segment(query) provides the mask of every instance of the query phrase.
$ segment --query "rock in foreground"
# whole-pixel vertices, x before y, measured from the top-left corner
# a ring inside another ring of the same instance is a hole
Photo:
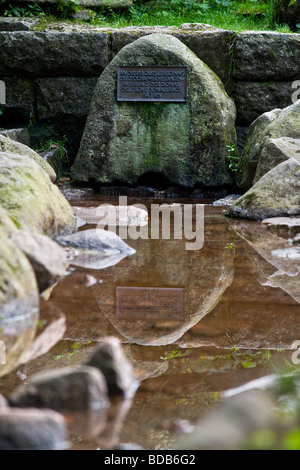
[[[89,410],[97,410],[108,406],[106,383],[101,373],[96,369],[88,366],[84,366],[77,369],[66,368],[55,370],[41,374],[32,379],[29,384],[22,385],[13,392],[9,399],[11,405],[17,407],[29,407],[46,408],[63,411],[70,410],[78,411]]]
[[[120,395],[125,397],[132,394],[136,387],[136,381],[131,364],[124,355],[120,342],[117,338],[109,337],[102,340],[87,363],[87,365],[98,369],[102,372],[106,379],[109,393],[110,396]]]
[[[76,225],[74,216],[71,207],[55,185],[50,180],[48,176],[42,168],[31,158],[12,153],[0,153],[0,204],[22,229],[37,233],[45,234],[49,236],[56,236],[71,233],[75,230]]]
[[[60,450],[65,448],[69,445],[66,440],[67,436],[67,430],[65,422],[62,416],[54,411],[46,410],[42,411],[34,409],[22,410],[24,409],[7,409],[0,410],[0,450]]]
[[[241,218],[255,220],[262,220],[267,218],[276,217],[294,216],[300,214],[300,163],[296,160],[292,158],[278,165],[264,176],[247,192],[232,205],[225,214],[231,217]]]

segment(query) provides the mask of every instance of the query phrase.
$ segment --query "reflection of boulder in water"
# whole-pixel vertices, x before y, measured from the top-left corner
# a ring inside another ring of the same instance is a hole
[[[241,237],[248,243],[253,250],[249,250],[249,259],[252,265],[253,274],[261,285],[268,286],[281,289],[298,302],[300,302],[300,264],[298,256],[293,256],[298,248],[297,246],[291,247],[288,241],[268,231],[263,227],[245,223],[240,224],[232,222],[231,226],[236,232]]]
[[[185,240],[138,240],[135,246],[137,253],[132,260],[125,259],[122,263],[106,272],[105,282],[93,290],[100,309],[121,335],[131,341],[143,345],[163,345],[173,343],[212,310],[219,301],[226,288],[231,284],[234,275],[233,264],[234,251],[225,249],[227,225],[226,219],[218,218],[216,219],[206,219],[205,245],[201,251],[185,251]],[[153,318],[145,318],[142,310],[139,317],[131,318],[118,318],[116,314],[116,286],[171,287],[180,287],[185,289],[185,307],[184,320]]]

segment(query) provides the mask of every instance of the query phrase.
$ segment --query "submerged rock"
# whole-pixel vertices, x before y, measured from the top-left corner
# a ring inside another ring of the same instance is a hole
[[[141,208],[133,206],[118,206],[101,204],[97,207],[81,207],[73,206],[73,210],[76,216],[78,216],[89,224],[106,225],[114,226],[123,225],[134,225],[139,226],[148,224],[148,212]]]
[[[255,185],[240,198],[227,210],[226,215],[232,217],[256,220],[262,220],[267,218],[276,217],[294,216],[300,214],[300,162],[291,157],[290,159],[278,165],[261,178]]]
[[[266,225],[269,231],[275,233],[280,236],[288,238],[292,238],[296,236],[300,231],[300,218],[286,217],[278,217],[274,218],[271,218],[263,220],[262,224]]]
[[[234,102],[229,98],[220,79],[189,49],[173,35],[157,33],[142,37],[122,48],[107,67],[100,77],[95,89],[87,122],[77,157],[73,169],[73,179],[85,182],[91,179],[101,183],[123,182],[127,184],[136,184],[140,176],[149,172],[162,174],[174,184],[191,187],[198,183],[207,186],[218,186],[232,183],[233,179],[227,164],[227,145],[236,145],[235,117],[236,113]],[[186,66],[188,70],[188,95],[187,102],[179,103],[156,102],[138,103],[117,102],[117,68],[125,64],[129,66]]]
[[[56,174],[53,168],[37,153],[33,150],[27,146],[19,142],[12,140],[8,137],[6,137],[0,134],[0,151],[3,152],[8,152],[8,153],[21,155],[32,159],[41,166],[48,175],[51,181],[54,182],[56,181]]]
[[[113,232],[100,229],[92,229],[88,230],[85,230],[72,235],[57,238],[56,241],[62,246],[67,247],[69,255],[69,260],[70,264],[92,269],[102,269],[116,264],[127,256],[134,254],[135,250],[129,246],[117,235]]]
[[[0,450],[60,450],[68,447],[67,436],[67,428],[64,420],[62,416],[54,411],[31,409],[26,410],[20,409],[0,409]]]
[[[70,205],[60,192],[58,188],[52,183],[44,170],[32,159],[26,156],[5,152],[0,153],[0,204],[21,228],[37,233],[43,233],[50,236],[57,236],[74,232],[76,225],[74,216]]]
[[[103,339],[97,347],[88,361],[87,360],[87,365],[99,369],[105,377],[107,383],[109,395],[114,396],[120,395],[126,397],[130,396],[135,390],[137,386],[137,382],[134,374],[132,365],[125,356],[118,338],[112,337],[108,337]]]
[[[63,249],[56,243],[47,236],[38,234],[32,234],[21,230],[12,235],[11,239],[16,246],[25,253],[34,269],[40,292],[44,291],[61,279],[66,275],[67,258]]]
[[[247,191],[251,186],[258,170],[256,181],[258,177],[263,175],[264,171],[269,170],[281,161],[286,160],[286,157],[278,154],[280,147],[282,150],[282,141],[281,146],[277,139],[283,138],[300,139],[300,99],[292,105],[283,109],[276,109],[270,112],[265,113],[255,120],[250,127],[245,148],[241,156],[236,179],[238,186]],[[290,141],[285,141],[285,154],[292,151],[290,157],[295,156],[288,143]],[[274,143],[275,138],[277,142]]]
[[[108,406],[107,391],[106,381],[100,371],[92,367],[83,366],[76,369],[69,368],[57,369],[38,375],[31,380],[28,384],[22,385],[13,391],[9,398],[9,403],[15,407],[28,407],[47,408],[57,410],[99,410]]]
[[[0,409],[8,406],[8,403],[6,399],[3,395],[0,394]]]

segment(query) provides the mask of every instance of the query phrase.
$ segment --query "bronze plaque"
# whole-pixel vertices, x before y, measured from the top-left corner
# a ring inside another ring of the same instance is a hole
[[[117,101],[139,101],[143,102],[147,101],[172,102],[187,102],[187,66],[124,66],[118,68],[117,91]]]
[[[171,288],[149,287],[132,287],[118,286],[116,289],[116,314],[118,318],[124,318],[153,319],[184,320],[185,316],[185,309],[184,288]]]

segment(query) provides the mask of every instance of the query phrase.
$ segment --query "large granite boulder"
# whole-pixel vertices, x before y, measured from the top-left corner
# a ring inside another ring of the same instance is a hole
[[[292,158],[278,165],[261,178],[258,182],[229,208],[226,214],[231,217],[242,218],[256,220],[261,220],[272,217],[294,216],[300,214],[300,162],[293,158]]]
[[[31,158],[13,153],[0,152],[0,204],[19,226],[26,230],[51,236],[61,235],[71,233],[75,230],[76,225],[74,216],[71,207],[59,190],[50,180],[47,173]]]
[[[260,161],[260,167],[259,172],[261,177],[261,168],[264,164],[269,169],[279,163],[279,159],[275,159],[269,158],[270,148],[270,139],[278,139],[284,137],[295,139],[300,139],[300,99],[293,104],[283,109],[276,109],[270,112],[265,113],[255,120],[250,127],[246,145],[240,159],[236,181],[239,187],[247,191],[252,185],[256,174],[258,164]],[[265,163],[266,159],[271,161]],[[292,153],[290,156],[295,157]]]
[[[229,170],[227,161],[228,145],[236,145],[236,135],[234,126],[236,113],[234,103],[228,96],[221,81],[204,63],[179,40],[169,34],[154,34],[138,39],[125,47],[118,53],[102,74],[96,86],[86,126],[79,151],[73,169],[73,177],[80,181],[94,180],[100,183],[119,181],[129,184],[135,184],[141,175],[150,172],[161,173],[175,184],[191,187],[197,184],[208,186],[217,186],[232,183],[232,175]],[[116,102],[118,66],[188,66],[188,97],[186,103],[146,102]]]

